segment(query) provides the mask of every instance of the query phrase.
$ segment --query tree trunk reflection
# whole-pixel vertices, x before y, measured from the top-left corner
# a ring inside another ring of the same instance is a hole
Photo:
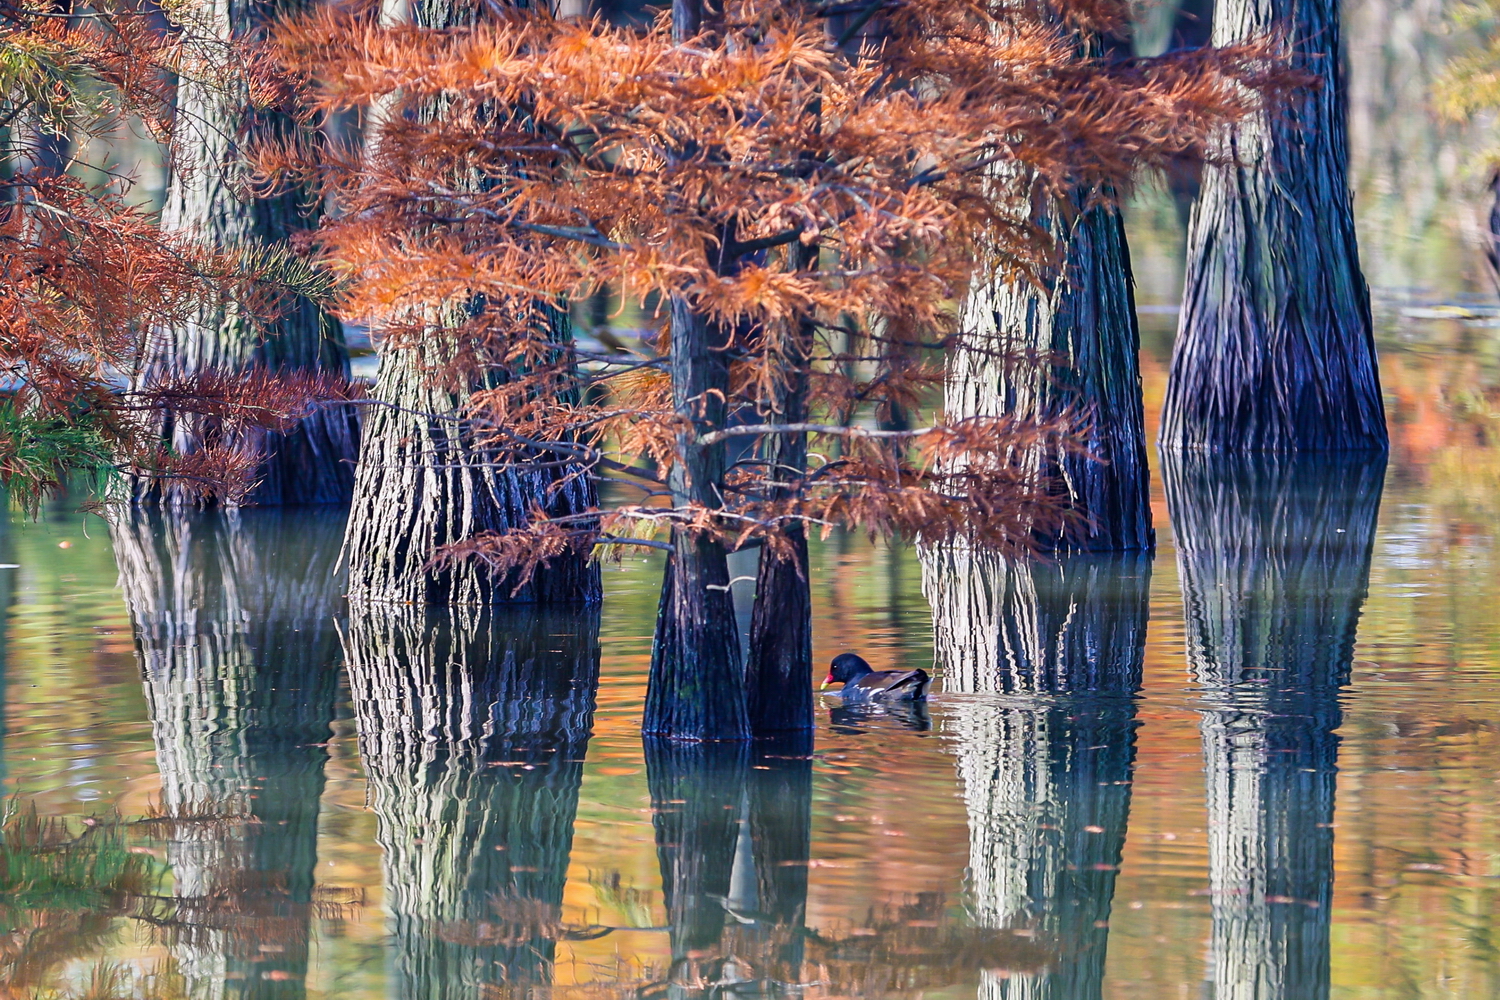
[[[1207,773],[1213,925],[1211,954],[1213,995],[1221,1000],[1318,1000],[1329,995],[1329,942],[1339,691],[1348,680],[1361,608],[1365,597],[1385,463],[1382,458],[1321,456],[1315,460],[1257,456],[1253,462],[1188,454],[1164,457],[1167,498],[1176,537],[1191,668],[1205,695],[1201,727]]]
[[[407,999],[488,997],[497,984],[549,984],[557,941],[564,936],[561,909],[586,748],[591,732],[600,653],[598,610],[354,608],[344,642],[362,752],[384,856],[385,896],[393,939],[393,994]]]
[[[969,888],[974,917],[982,926],[1030,932],[1051,958],[1044,970],[983,974],[979,995],[986,998],[1034,997],[1085,998],[1101,996],[1110,909],[1128,821],[1134,753],[1135,693],[1140,687],[1147,619],[1150,563],[1145,556],[1078,557],[1047,565],[1010,563],[994,555],[961,547],[924,553],[924,589],[933,609],[936,656],[946,693],[966,696],[950,700],[948,710],[970,823]]]
[[[213,996],[304,997],[316,859],[318,814],[337,688],[338,642],[332,614],[340,593],[334,570],[343,524],[337,513],[266,511],[194,512],[132,511],[112,529],[121,582],[133,622],[162,785],[161,808],[177,898],[168,940],[193,993]]]
[[[686,744],[646,737],[645,750],[659,861],[671,940],[672,962],[665,985],[670,997],[687,997],[729,986],[740,995],[779,994],[802,982],[807,936],[805,925],[811,826],[811,738],[800,735],[773,741]]]

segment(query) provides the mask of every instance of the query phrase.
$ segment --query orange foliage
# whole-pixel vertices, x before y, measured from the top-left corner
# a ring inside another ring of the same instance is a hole
[[[953,346],[955,307],[978,263],[1024,281],[1047,265],[1053,245],[1032,219],[1035,201],[1079,189],[1122,190],[1136,171],[1198,152],[1213,127],[1253,109],[1275,85],[1268,44],[1134,61],[1090,57],[1077,32],[1124,24],[1126,5],[1105,0],[1070,6],[1068,17],[1008,0],[878,0],[877,40],[854,51],[827,29],[827,13],[851,5],[731,0],[698,37],[679,44],[666,17],[643,29],[553,18],[535,10],[492,10],[479,24],[442,30],[380,23],[371,5],[324,9],[281,26],[266,55],[312,116],[359,111],[372,126],[364,147],[266,145],[256,156],[263,183],[310,183],[338,206],[317,236],[318,258],[343,280],[342,315],[381,327],[389,347],[428,344],[435,314],[467,317],[440,336],[467,346],[467,358],[502,358],[503,386],[473,395],[468,414],[501,463],[581,463],[598,476],[624,469],[630,481],[662,484],[691,451],[731,441],[745,444],[716,488],[723,506],[703,510],[661,488],[586,525],[545,523],[467,543],[447,553],[527,569],[561,546],[654,534],[663,525],[774,544],[791,519],[1020,548],[1061,506],[1024,457],[1038,448],[1070,448],[1065,426],[985,420],[889,433],[855,427],[867,414],[909,411],[942,375],[934,349]],[[606,285],[645,305],[676,300],[725,335],[730,423],[716,428],[672,398],[671,357],[586,356],[535,321],[537,302],[565,302]],[[782,434],[813,434],[813,469],[772,469],[748,447]],[[806,382],[808,423],[786,423],[777,410],[789,386]]]
[[[103,191],[38,164],[41,147],[139,122],[161,137],[170,123],[171,93],[165,68],[178,58],[172,39],[141,12],[101,6],[84,17],[50,16],[51,8],[8,8],[0,35],[14,85],[4,97],[12,126],[1,154],[18,169],[0,182],[0,358],[5,385],[0,437],[0,478],[23,503],[34,504],[44,490],[57,487],[71,467],[128,468],[139,473],[178,477],[200,484],[201,495],[229,498],[245,493],[255,463],[242,455],[195,455],[187,466],[142,431],[144,411],[201,412],[228,423],[278,428],[320,400],[347,397],[349,387],[274,379],[261,372],[233,378],[204,372],[195,384],[162,384],[124,391],[151,330],[180,322],[206,301],[236,298],[253,311],[268,316],[278,306],[281,263],[269,255],[221,253],[161,232],[155,221],[128,203],[122,181]]]

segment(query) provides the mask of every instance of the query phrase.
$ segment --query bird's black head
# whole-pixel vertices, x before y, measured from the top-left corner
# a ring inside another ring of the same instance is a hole
[[[861,657],[852,653],[844,653],[834,658],[831,664],[829,674],[824,683],[848,683],[855,680],[864,675],[872,672],[873,668]]]

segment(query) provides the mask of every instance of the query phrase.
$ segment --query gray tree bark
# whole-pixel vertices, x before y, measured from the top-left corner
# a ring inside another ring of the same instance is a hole
[[[1028,456],[1038,478],[1054,485],[1077,517],[1058,533],[1037,539],[1056,553],[1151,550],[1154,545],[1138,352],[1139,339],[1128,245],[1119,212],[1106,204],[1086,208],[1082,191],[1069,206],[1051,206],[1045,221],[1058,243],[1059,269],[1038,286],[983,277],[971,287],[961,315],[962,341],[951,357],[944,409],[953,419],[978,416],[1052,419],[1067,413],[1083,419],[1082,436],[1090,455],[1037,451]]]
[[[1323,1000],[1328,996],[1336,773],[1341,690],[1348,681],[1359,617],[1366,593],[1385,463],[1383,457],[1256,459],[1185,455],[1167,455],[1163,470],[1178,553],[1190,666],[1207,702],[1201,723],[1207,780],[1213,920],[1211,948],[1213,995],[1228,1000]]]
[[[783,530],[789,553],[779,557],[765,547],[758,562],[746,663],[747,712],[751,730],[757,734],[809,731],[815,726],[812,686],[812,630],[809,557],[806,529],[801,522],[790,522]],[[762,419],[769,423],[798,423],[807,421],[808,379],[805,366],[813,344],[813,331],[806,327],[785,358],[788,378],[776,393]],[[768,478],[776,489],[780,484],[794,484],[784,488],[795,491],[807,468],[807,435],[801,433],[767,436],[762,447],[762,457],[770,466]],[[804,268],[816,264],[816,249],[804,251]]]
[[[289,1000],[305,996],[315,882],[318,812],[338,684],[339,646],[332,616],[339,588],[332,586],[342,517],[318,513],[289,518],[278,511],[181,513],[137,511],[125,515],[112,530],[122,589],[132,617],[162,784],[161,795],[176,902],[169,942],[194,995]]]
[[[600,653],[597,608],[576,611],[374,609],[353,607],[344,644],[363,760],[378,821],[377,837],[384,854],[385,898],[391,932],[396,995],[413,1000],[480,1000],[503,986],[519,988],[550,985],[555,946],[562,934],[561,909],[585,754],[591,730]]]
[[[171,168],[162,215],[162,229],[216,246],[235,249],[283,245],[294,233],[316,227],[319,211],[304,192],[294,191],[259,199],[246,191],[242,154],[245,140],[292,135],[297,127],[291,116],[279,110],[251,111],[247,86],[231,62],[245,57],[236,46],[261,34],[276,16],[299,8],[301,0],[204,0],[183,8],[180,37],[191,66],[178,80]],[[232,374],[260,367],[276,372],[313,372],[349,378],[349,361],[340,323],[308,299],[298,297],[287,303],[280,316],[263,328],[239,305],[206,306],[180,327],[149,331],[135,386],[149,385],[163,377],[186,376],[209,369]],[[210,444],[251,449],[266,455],[256,474],[259,483],[243,502],[252,505],[343,503],[352,492],[359,426],[353,407],[323,408],[286,433],[260,430],[229,432],[217,418],[190,414],[162,419],[153,428],[176,453],[188,454]],[[196,495],[169,481],[140,476],[131,487],[137,503],[193,504]]]
[[[1160,437],[1163,449],[1235,453],[1245,451],[1386,451],[1388,444],[1366,284],[1360,267],[1348,181],[1347,115],[1337,0],[1219,0],[1214,13],[1213,45],[1247,42],[1286,30],[1290,67],[1316,77],[1316,85],[1299,87],[1284,105],[1223,130],[1210,152],[1222,161],[1206,166],[1189,230],[1187,276]]]
[[[483,370],[467,385],[456,387],[436,382],[432,369],[453,360],[456,355],[440,320],[430,331],[424,353],[413,345],[380,344],[380,367],[364,425],[345,547],[352,601],[392,604],[482,605],[509,603],[592,602],[601,597],[599,573],[587,550],[562,556],[542,567],[530,582],[519,588],[511,574],[496,574],[472,559],[439,570],[428,567],[435,549],[489,531],[502,531],[527,525],[534,507],[555,515],[580,514],[598,505],[595,482],[572,467],[545,471],[496,468],[496,455],[477,444],[473,429],[460,412],[470,392],[500,384],[512,374],[496,358],[477,358]],[[478,6],[450,0],[417,0],[409,5],[387,2],[383,18],[390,24],[408,19],[422,27],[443,28],[473,22]],[[534,321],[557,342],[572,334],[566,311],[539,301]]]
[[[1000,977],[982,972],[981,999],[1040,998],[1088,1000],[1102,995],[1110,910],[1128,822],[1134,754],[1135,694],[1140,689],[1149,603],[1150,560],[1144,556],[1076,557],[1050,565],[1009,563],[990,553],[949,547],[924,553],[924,590],[933,609],[935,655],[946,691],[991,696],[967,698],[953,704],[957,762],[970,819],[969,893],[976,920],[986,928],[1033,928],[1041,946],[1057,953],[1046,969]]]
[[[673,549],[664,575],[642,729],[647,734],[687,740],[738,740],[750,737],[745,686],[745,670],[730,590],[726,549],[720,541],[704,534],[673,528]],[[670,349],[674,407],[691,425],[679,438],[679,460],[669,476],[675,505],[697,504],[711,509],[723,506],[721,490],[726,463],[725,443],[698,445],[697,436],[724,427],[729,383],[726,349],[730,332],[694,313],[689,303],[677,298],[671,302]]]

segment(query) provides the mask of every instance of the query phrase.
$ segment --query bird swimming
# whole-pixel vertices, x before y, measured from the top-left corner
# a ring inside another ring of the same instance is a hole
[[[852,653],[843,653],[833,659],[829,673],[819,690],[835,683],[843,683],[839,695],[846,704],[871,701],[916,701],[925,699],[930,677],[923,669],[899,671],[875,671],[862,657]]]

